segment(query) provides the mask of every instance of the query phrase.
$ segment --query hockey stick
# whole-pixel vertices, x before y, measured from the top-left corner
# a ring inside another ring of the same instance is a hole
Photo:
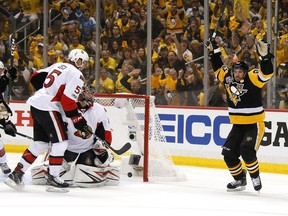
[[[11,116],[13,115],[12,111],[4,99],[5,98],[0,98],[0,103],[2,103],[7,110],[8,114],[9,112]]]
[[[0,13],[1,13],[6,17],[10,19],[10,23],[12,23],[12,31],[9,43],[11,51],[10,62],[10,67],[13,67],[14,54],[16,42],[15,44],[15,28],[16,24],[14,16],[8,12],[8,11],[1,7],[0,8]],[[8,93],[7,98],[8,104],[9,104],[11,92],[11,85],[8,84]]]
[[[217,33],[219,27],[223,17],[225,9],[227,5],[229,0],[224,0],[220,9],[220,14],[217,22],[213,32],[211,36],[207,41],[205,45],[206,49],[207,47],[208,49],[211,42],[209,41],[215,40]]]
[[[216,24],[216,26],[212,34],[211,38],[214,39],[216,38],[217,32],[223,17],[225,9],[227,5],[229,0],[224,0],[221,7],[220,12],[220,14],[218,20]]]
[[[15,132],[15,134],[26,138],[32,140],[34,140],[34,138],[27,135],[23,134],[19,132]],[[4,127],[2,126],[0,126],[0,129],[3,129],[4,131]]]

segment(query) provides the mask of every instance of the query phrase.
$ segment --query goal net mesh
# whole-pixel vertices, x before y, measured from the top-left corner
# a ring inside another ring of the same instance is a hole
[[[115,94],[111,95],[96,95],[96,102],[97,102],[104,106],[108,113],[111,126],[113,130],[112,134],[113,134],[112,144],[113,148],[121,148],[125,143],[130,142],[132,146],[128,153],[128,156],[132,154],[141,155],[144,162],[142,166],[133,166],[134,171],[140,173],[143,177],[144,181],[181,181],[185,179],[185,175],[175,166],[167,145],[166,139],[163,134],[163,130],[160,119],[157,113],[153,96],[148,97],[144,96],[125,94]],[[149,106],[144,107],[147,102]],[[144,118],[149,114],[149,118]],[[147,138],[145,140],[145,133]]]

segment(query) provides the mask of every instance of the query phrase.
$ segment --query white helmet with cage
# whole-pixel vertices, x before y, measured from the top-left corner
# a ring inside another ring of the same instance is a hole
[[[84,99],[90,101],[94,101],[95,88],[91,85],[87,84],[84,84],[83,88],[82,86],[82,90],[81,94],[83,98]]]
[[[72,50],[71,50],[68,56],[69,61],[73,62],[78,69],[84,69],[86,63],[87,64],[89,60],[89,55],[84,50],[78,49],[74,49]],[[78,65],[78,60],[81,59],[81,65]]]

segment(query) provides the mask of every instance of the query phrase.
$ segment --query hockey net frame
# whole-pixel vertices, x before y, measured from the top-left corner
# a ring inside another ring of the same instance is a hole
[[[132,94],[121,93],[117,94],[95,94],[95,102],[96,102],[102,105],[106,108],[111,124],[114,118],[117,118],[117,116],[112,116],[109,112],[109,106],[115,106],[113,109],[126,108],[128,117],[130,111],[132,106],[132,113],[130,113],[130,118],[132,114],[132,116],[136,116],[134,109],[136,110],[135,106],[138,106],[134,101],[141,101],[139,106],[141,111],[140,110],[143,120],[142,124],[137,123],[138,130],[141,127],[141,133],[143,137],[143,142],[141,145],[143,157],[143,182],[160,181],[181,181],[186,178],[184,174],[180,172],[174,164],[172,157],[167,146],[166,137],[162,134],[163,130],[158,113],[157,113],[154,101],[154,96],[140,95]],[[127,102],[120,107],[116,107],[120,104],[115,105],[116,100],[123,100]],[[112,146],[118,141],[113,139]],[[139,144],[139,140],[137,140],[137,146]],[[115,131],[115,127],[111,129]],[[158,170],[163,169],[163,172]],[[134,154],[131,152],[128,154]],[[139,116],[139,113],[136,114]],[[119,112],[120,115],[120,109]]]

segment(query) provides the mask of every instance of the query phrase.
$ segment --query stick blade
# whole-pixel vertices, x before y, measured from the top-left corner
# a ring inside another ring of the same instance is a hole
[[[123,144],[123,147],[117,150],[113,148],[110,146],[109,147],[110,149],[118,155],[121,155],[128,151],[131,147],[131,143],[127,142],[124,146]]]

